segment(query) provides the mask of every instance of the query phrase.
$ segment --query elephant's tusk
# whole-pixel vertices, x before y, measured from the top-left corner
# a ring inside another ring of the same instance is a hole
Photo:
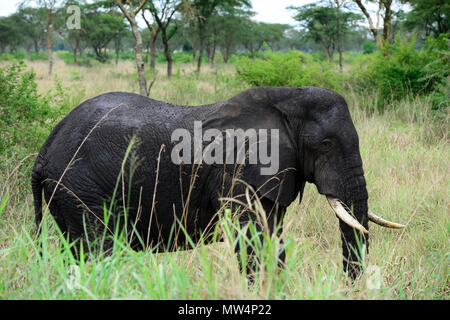
[[[345,223],[351,227],[360,231],[361,232],[368,234],[369,233],[357,220],[352,217],[342,205],[339,199],[334,198],[330,197],[327,196],[327,199],[331,207],[338,217]]]
[[[381,226],[389,228],[398,229],[404,228],[407,226],[393,222],[388,221],[376,215],[369,210],[368,209],[368,214],[369,220]]]

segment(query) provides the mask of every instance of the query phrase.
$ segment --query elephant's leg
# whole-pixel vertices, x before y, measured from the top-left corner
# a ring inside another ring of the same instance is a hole
[[[109,251],[111,244],[104,229],[104,225],[102,221],[103,213],[93,204],[80,204],[79,200],[66,194],[53,198],[50,208],[55,219],[62,232],[62,236],[69,242],[71,252],[75,260],[79,261],[88,254],[95,255],[103,251]]]
[[[254,276],[259,270],[261,264],[258,256],[258,252],[255,251],[256,246],[261,245],[264,251],[265,240],[264,233],[270,239],[275,231],[280,242],[280,251],[277,255],[278,263],[278,267],[283,267],[285,262],[285,253],[283,240],[281,239],[282,229],[282,224],[285,208],[280,208],[270,200],[263,198],[261,201],[264,210],[267,216],[267,229],[265,223],[258,220],[254,213],[246,211],[240,217],[239,222],[242,228],[251,223],[255,232],[252,232],[249,226],[246,230],[245,239],[238,241],[235,247],[235,251],[238,257],[238,260],[241,272],[245,269],[250,282],[254,282]],[[240,245],[245,242],[245,247],[247,259],[244,262],[241,255],[243,249]]]
[[[364,257],[368,252],[368,245],[369,235],[364,235],[360,232],[350,227],[346,224],[340,220],[340,226],[342,243],[343,261],[343,266],[344,272],[347,272],[351,279],[354,280],[358,277],[361,272]]]

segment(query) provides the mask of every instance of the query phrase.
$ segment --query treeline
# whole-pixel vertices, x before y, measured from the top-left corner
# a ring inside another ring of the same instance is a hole
[[[174,51],[182,51],[192,56],[200,73],[203,61],[215,62],[219,52],[221,61],[228,63],[233,54],[246,55],[253,59],[263,50],[280,51],[298,50],[308,52],[322,51],[331,63],[334,52],[339,54],[339,65],[342,70],[344,51],[360,51],[370,53],[392,43],[398,34],[417,34],[417,46],[422,46],[426,37],[448,32],[450,27],[450,7],[446,0],[352,0],[324,0],[298,7],[288,7],[298,25],[264,23],[255,21],[250,0],[99,0],[95,1],[75,0],[28,0],[19,5],[17,12],[7,17],[0,17],[0,50],[2,54],[25,50],[31,58],[45,58],[49,60],[49,75],[52,71],[53,50],[70,50],[74,64],[83,64],[94,58],[102,63],[114,57],[117,64],[119,57],[132,55],[137,67],[141,94],[148,94],[149,90],[145,76],[145,68],[155,68],[157,57],[163,55],[167,65],[167,75],[171,77]],[[375,16],[370,14],[369,3],[376,4]],[[410,10],[406,13],[404,4]]]

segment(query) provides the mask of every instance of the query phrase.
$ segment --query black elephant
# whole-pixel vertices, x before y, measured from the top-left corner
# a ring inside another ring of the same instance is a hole
[[[172,250],[186,247],[186,235],[175,231],[177,225],[183,225],[184,231],[193,241],[206,240],[227,200],[232,199],[234,211],[238,207],[240,224],[255,223],[256,228],[264,230],[251,203],[257,200],[266,216],[267,233],[271,233],[275,230],[281,234],[283,218],[287,207],[299,196],[301,201],[306,182],[315,183],[319,193],[326,196],[339,219],[342,238],[344,268],[354,279],[360,272],[357,247],[359,242],[368,248],[368,220],[396,229],[404,226],[383,220],[368,211],[368,196],[359,147],[358,136],[345,101],[341,96],[329,90],[316,87],[258,87],[242,92],[227,100],[199,107],[178,106],[130,93],[117,92],[104,94],[86,101],[73,110],[53,130],[41,149],[32,172],[32,186],[38,231],[42,220],[42,189],[52,215],[63,233],[78,244],[92,242],[107,230],[132,228],[130,243],[135,250],[150,247],[156,250]],[[240,150],[232,144],[225,157],[236,155],[235,161],[226,161],[218,148],[210,156],[225,161],[200,161],[205,154],[208,140],[203,137],[201,142],[183,141],[197,150],[190,155],[187,149],[177,153],[174,136],[180,141],[184,133],[195,135],[210,130],[216,133],[214,142],[224,141],[230,128],[247,134],[244,145],[250,150],[250,133],[256,133],[257,143],[264,142],[274,157],[271,170],[267,162],[249,161],[252,155],[245,153],[245,161],[236,165]],[[254,264],[248,263],[247,272],[254,271]],[[284,261],[284,252],[280,252],[280,264]]]

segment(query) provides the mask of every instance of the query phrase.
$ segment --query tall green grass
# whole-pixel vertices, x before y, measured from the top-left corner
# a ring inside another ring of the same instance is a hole
[[[124,238],[116,233],[113,250],[108,257],[94,255],[82,260],[77,270],[68,242],[62,237],[50,215],[45,215],[39,242],[35,238],[34,212],[29,180],[34,157],[40,146],[29,147],[28,154],[14,152],[17,146],[12,145],[0,158],[0,299],[305,299],[449,299],[450,232],[449,197],[449,175],[448,114],[436,119],[433,114],[431,101],[413,96],[395,102],[395,107],[383,112],[369,105],[378,103],[372,94],[346,90],[344,94],[360,137],[360,145],[369,194],[369,205],[374,212],[390,220],[407,224],[407,228],[401,231],[370,225],[370,248],[365,264],[366,272],[353,286],[342,271],[342,257],[338,221],[326,202],[313,185],[307,185],[301,206],[296,201],[290,206],[286,215],[283,236],[286,249],[286,267],[280,270],[275,267],[278,238],[268,239],[269,246],[259,252],[264,270],[252,286],[247,286],[245,275],[240,273],[233,243],[239,240],[239,230],[231,216],[223,214],[217,232],[225,241],[216,244],[196,246],[193,250],[168,253],[138,252],[131,250]],[[165,65],[160,65],[161,72],[152,91],[151,97],[175,103],[196,105],[225,99],[247,87],[234,79],[233,72],[225,67],[205,70],[199,75],[187,66],[181,66],[170,80],[162,76]],[[74,107],[81,96],[89,97],[102,92],[116,90],[119,83],[123,92],[136,90],[134,77],[116,78],[109,76],[114,72],[126,75],[133,72],[132,65],[120,64],[118,70],[109,65],[96,66],[95,73],[84,72],[85,68],[71,69],[57,62],[56,69],[67,95],[53,101],[54,108],[64,102],[68,111]],[[35,62],[38,86],[47,86],[45,63]],[[70,70],[80,70],[84,80],[71,80]],[[86,91],[78,90],[85,85]]]

